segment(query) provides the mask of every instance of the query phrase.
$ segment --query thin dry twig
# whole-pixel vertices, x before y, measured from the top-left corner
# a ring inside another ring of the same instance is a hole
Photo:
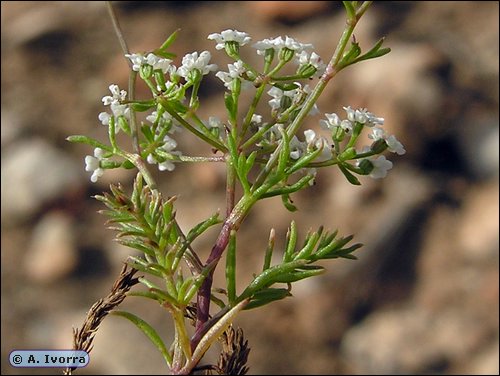
[[[205,374],[210,375],[246,375],[249,369],[246,365],[250,349],[248,346],[248,341],[244,339],[244,334],[241,328],[234,329],[233,326],[229,326],[219,339],[222,345],[222,349],[218,361],[217,365],[208,365],[197,367],[193,370],[198,371],[205,371]]]
[[[110,292],[106,297],[98,300],[90,309],[81,328],[77,329],[73,328],[73,350],[82,350],[88,353],[92,350],[94,337],[102,321],[109,313],[113,309],[123,302],[127,293],[133,286],[139,282],[137,278],[132,278],[138,270],[133,268],[129,269],[126,263],[123,267]],[[68,367],[63,372],[64,375],[71,375],[76,368],[72,367]]]

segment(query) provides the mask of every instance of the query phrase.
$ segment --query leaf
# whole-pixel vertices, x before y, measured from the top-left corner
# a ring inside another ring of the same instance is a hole
[[[351,173],[350,173],[342,163],[338,164],[338,168],[339,167],[341,171],[350,183],[354,185],[361,185],[360,181]]]
[[[154,53],[160,56],[164,56],[161,54],[165,54],[167,49],[174,43],[180,30],[180,28],[178,28],[170,35],[160,47],[160,48],[154,51]],[[168,54],[171,55],[173,54]]]
[[[296,260],[303,259],[307,259],[309,255],[311,255],[312,252],[315,246],[320,238],[321,232],[324,230],[321,226],[318,232],[314,232],[307,237],[306,242],[303,248],[297,253],[293,259]]]
[[[197,237],[203,233],[210,227],[217,224],[221,223],[222,221],[219,217],[219,212],[217,212],[209,218],[199,223],[192,228],[189,232],[187,236],[187,238],[190,242],[194,241]]]
[[[319,275],[324,273],[325,269],[321,267],[317,266],[315,269],[307,270],[299,270],[284,274],[283,274],[276,278],[276,283],[290,283],[298,281],[307,278]]]
[[[146,101],[134,102],[130,104],[132,109],[135,111],[140,112],[144,112],[149,110],[157,105],[155,101],[153,100],[149,100],[151,101]]]
[[[282,198],[282,202],[286,209],[290,211],[290,212],[294,212],[298,210],[296,206],[294,206],[288,194],[284,194],[280,197]]]
[[[94,147],[97,147],[109,152],[113,152],[113,148],[98,141],[92,138],[82,135],[73,135],[66,138],[67,141],[75,143],[82,143],[90,145]]]
[[[229,115],[229,119],[230,119],[232,124],[236,123],[237,111],[237,107],[235,102],[231,94],[229,93],[225,93],[224,98],[225,106],[227,110]]]
[[[152,326],[137,316],[131,313],[124,311],[120,311],[115,311],[109,312],[114,315],[123,317],[127,319],[137,326],[150,340],[160,352],[168,366],[171,367],[172,363],[172,357],[161,338]]]
[[[364,60],[372,59],[378,57],[388,54],[391,50],[390,48],[384,47],[386,48],[381,48],[382,45],[386,38],[382,38],[377,41],[377,42],[374,46],[374,47],[364,54],[357,59],[356,58],[356,62]]]
[[[268,288],[263,290],[259,291],[253,295],[249,303],[244,309],[247,310],[263,306],[270,303],[274,301],[281,300],[292,295],[288,289],[282,288]]]
[[[296,222],[292,220],[290,227],[287,232],[286,247],[286,249],[283,256],[283,262],[287,262],[292,261],[295,250],[298,235],[297,230]]]
[[[281,275],[292,271],[295,269],[305,265],[308,262],[305,260],[297,260],[286,263],[280,265],[276,265],[264,271],[257,276],[243,292],[238,299],[241,300],[252,296],[258,291],[268,287],[275,283],[277,278]]]

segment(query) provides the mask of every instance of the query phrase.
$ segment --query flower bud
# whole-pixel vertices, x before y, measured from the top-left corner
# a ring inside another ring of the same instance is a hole
[[[297,74],[301,75],[304,78],[309,78],[313,76],[317,72],[317,68],[315,67],[311,64],[307,64],[300,67],[299,68],[297,72]]]
[[[139,71],[141,79],[146,80],[153,76],[153,68],[151,65],[147,64],[142,64]]]
[[[374,168],[374,164],[368,159],[364,159],[359,163],[358,167],[361,169],[360,174],[365,175],[367,175],[371,173],[371,170],[372,172]]]
[[[282,60],[286,62],[289,62],[294,57],[295,53],[295,51],[286,47],[285,47],[280,50],[279,55],[280,60]]]
[[[386,150],[388,146],[385,140],[383,139],[379,139],[372,143],[371,147],[370,145],[370,150],[376,154],[379,154]]]
[[[332,134],[332,139],[337,142],[341,142],[344,140],[346,133],[344,129],[340,126],[336,126],[338,127],[334,127]]]
[[[228,56],[236,60],[239,60],[239,48],[240,44],[238,42],[234,41],[226,41],[225,44],[225,50]]]

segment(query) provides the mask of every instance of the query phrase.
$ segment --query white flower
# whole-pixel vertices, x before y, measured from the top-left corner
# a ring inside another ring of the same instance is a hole
[[[385,133],[384,129],[377,127],[373,127],[372,129],[372,133],[368,135],[369,138],[374,140],[375,141],[380,139],[384,139],[385,141]]]
[[[211,116],[210,118],[209,116],[208,124],[209,128],[216,128],[220,130],[220,131],[224,131],[224,126],[218,117]]]
[[[150,52],[146,57],[142,54],[138,53],[134,53],[132,54],[124,54],[131,62],[133,66],[131,67],[135,71],[140,71],[141,66],[147,64],[153,67],[153,70],[160,70],[164,73],[168,73],[172,60],[160,57]]]
[[[286,36],[284,40],[280,37],[276,38],[276,39],[275,43],[278,48],[287,48],[291,50],[296,51],[296,53],[300,53],[305,50],[308,49],[312,49],[314,45],[310,44],[303,44],[288,36]]]
[[[270,102],[268,102],[272,109],[280,109],[281,105],[281,101],[283,96],[289,97],[293,100],[297,90],[296,89],[285,91],[273,86],[268,92],[268,94],[274,98],[268,101]]]
[[[398,155],[402,155],[406,153],[404,146],[398,141],[394,135],[387,136],[383,129],[376,126],[372,128],[372,133],[367,136],[376,141],[376,140],[383,139],[386,143],[390,152],[397,153]]]
[[[252,46],[257,49],[257,54],[264,55],[266,50],[271,48],[278,52],[281,48],[286,48],[294,51],[298,54],[305,50],[314,48],[312,44],[305,44],[301,43],[290,37],[286,36],[284,40],[281,36],[271,39],[266,39],[257,42]]]
[[[381,155],[375,159],[371,158],[370,160],[373,165],[373,169],[370,173],[369,176],[375,179],[383,178],[387,176],[387,171],[391,169],[393,167],[393,163],[385,158],[385,156]]]
[[[129,114],[129,106],[125,104],[120,103],[126,99],[127,93],[125,90],[120,90],[117,84],[112,84],[108,87],[112,95],[113,96],[104,96],[102,99],[103,104],[107,106],[109,105],[114,117],[124,116],[128,118]],[[100,113],[99,118],[103,125],[109,125],[110,115],[106,117],[105,113]]]
[[[329,130],[334,130],[335,128],[340,126],[341,122],[340,118],[339,117],[336,113],[325,113],[326,120],[320,119],[319,123],[322,129]]]
[[[171,134],[182,131],[182,128],[179,126],[177,121],[167,112],[163,112],[162,116],[158,119],[158,113],[157,111],[153,111],[150,115],[146,116],[146,120],[152,123],[158,122],[159,127],[164,127],[169,126],[170,128],[167,133],[171,133]]]
[[[343,107],[347,114],[347,119],[353,123],[356,122],[367,125],[367,126],[371,127],[384,124],[384,118],[378,117],[372,113],[367,111],[368,110],[363,108],[354,110],[349,106],[346,107]]]
[[[347,119],[345,119],[341,121],[340,126],[347,134],[349,134],[351,133],[353,128],[353,124]]]
[[[386,138],[386,142],[388,146],[388,150],[399,155],[402,155],[406,153],[406,151],[403,145],[398,141],[394,135],[392,135]]]
[[[104,151],[100,148],[94,148],[94,156],[87,155],[85,158],[85,165],[86,163],[85,170],[91,172],[92,170],[92,174],[90,180],[94,183],[104,174],[104,170],[100,167],[100,163],[103,159]]]
[[[252,46],[257,49],[257,54],[260,55],[264,55],[266,50],[269,49],[275,49],[276,46],[275,45],[274,40],[270,39],[266,39],[257,42]]]
[[[207,74],[211,71],[217,70],[217,64],[208,64],[211,58],[211,55],[209,51],[204,51],[199,54],[195,52],[185,55],[182,60],[182,66],[177,69],[177,74],[183,77],[188,81],[191,72],[196,69],[203,75]]]
[[[167,160],[160,162],[155,155],[149,154],[147,157],[147,162],[151,164],[158,164],[158,169],[161,171],[172,171],[175,169],[175,165],[173,161]],[[183,154],[179,151],[173,151],[178,146],[175,140],[166,135],[163,140],[164,144],[161,146],[159,148],[173,155],[180,155]]]
[[[216,77],[223,81],[226,88],[231,89],[231,86],[234,79],[242,79],[242,75],[246,72],[246,68],[241,60],[237,60],[234,64],[227,64],[229,72],[220,71],[216,73]],[[247,81],[243,81],[243,88],[245,88],[252,84]]]
[[[135,53],[131,54],[125,54],[125,57],[129,59],[131,62],[133,66],[132,67],[133,71],[139,71],[141,66],[145,63],[145,59],[143,55],[138,53]]]
[[[317,72],[315,73],[319,76],[320,76],[324,73],[326,66],[322,61],[321,57],[314,52],[313,52],[309,55],[310,54],[306,51],[301,51],[297,56],[297,63],[301,66],[309,65],[309,64],[316,68]]]
[[[109,89],[112,94],[112,96],[104,96],[102,99],[103,104],[107,106],[108,105],[110,105],[114,103],[120,103],[120,102],[125,100],[128,93],[124,90],[120,90],[118,85],[114,84],[109,85]]]
[[[343,107],[347,114],[347,118],[350,122],[354,122],[356,121],[355,114],[355,110],[354,110],[349,106],[345,107]]]
[[[128,118],[129,116],[129,106],[124,104],[121,104],[117,102],[115,103],[111,103],[110,108],[112,112],[115,117],[124,116]]]
[[[253,114],[251,120],[251,122],[258,125],[259,124],[262,122],[262,117],[261,115]]]
[[[99,119],[103,125],[108,126],[109,126],[109,123],[112,116],[109,113],[105,112],[101,112],[98,116]]]
[[[315,150],[320,149],[322,150],[321,154],[317,157],[316,161],[318,162],[327,160],[331,159],[332,155],[330,148],[329,148],[327,139],[323,137],[318,137],[314,131],[309,129],[304,132],[305,139],[308,147]]]
[[[221,32],[220,34],[216,33],[210,34],[207,39],[211,40],[215,40],[217,43],[216,48],[217,50],[224,49],[226,42],[235,42],[242,46],[246,44],[251,40],[250,36],[246,33],[235,30],[228,29]]]
[[[304,152],[306,148],[306,145],[302,142],[300,142],[296,136],[292,136],[294,137],[290,140],[289,146],[290,152],[290,158],[294,159],[295,160],[299,159]]]

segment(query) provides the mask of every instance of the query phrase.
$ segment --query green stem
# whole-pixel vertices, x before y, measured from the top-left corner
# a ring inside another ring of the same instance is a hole
[[[158,102],[164,107],[169,114],[173,117],[184,127],[201,139],[215,148],[223,152],[227,152],[227,148],[221,143],[217,140],[206,135],[199,131],[190,124],[172,108],[167,99],[162,97],[157,97]]]
[[[226,259],[226,278],[227,290],[229,305],[233,307],[236,301],[236,231],[231,231],[227,254]]]
[[[257,90],[254,97],[243,123],[242,130],[240,134],[240,143],[244,139],[249,126],[251,122],[252,117],[254,114],[257,106],[266,88],[266,84],[262,84]]]
[[[189,337],[186,328],[185,322],[184,315],[183,311],[173,307],[172,311],[172,315],[174,320],[175,328],[174,352],[173,357],[172,372],[175,373],[175,371],[181,369],[187,361],[191,360],[191,348],[189,342]]]

